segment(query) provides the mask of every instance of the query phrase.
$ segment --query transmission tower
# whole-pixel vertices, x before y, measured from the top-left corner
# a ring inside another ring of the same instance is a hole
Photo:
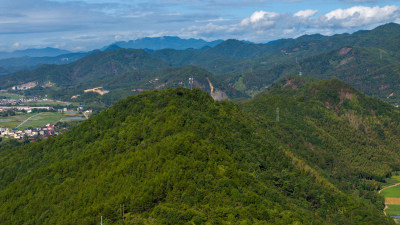
[[[189,84],[191,90],[194,82],[194,80],[193,76],[191,77],[189,77]]]

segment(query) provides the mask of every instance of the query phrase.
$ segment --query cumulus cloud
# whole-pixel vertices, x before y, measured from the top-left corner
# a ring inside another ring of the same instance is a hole
[[[240,24],[242,26],[251,26],[255,28],[265,27],[269,27],[275,24],[276,20],[276,19],[279,15],[278,13],[272,12],[260,11],[256,11],[248,18],[243,19]]]
[[[281,38],[294,37],[305,34],[320,33],[326,35],[330,35],[336,33],[351,32],[360,29],[370,29],[381,24],[389,22],[400,22],[400,10],[398,6],[368,7],[359,6],[346,9],[337,9],[318,17],[312,17],[319,11],[310,9],[299,11],[293,14],[286,14],[263,11],[257,11],[248,17],[241,20],[240,23],[221,26],[213,23],[210,23],[204,26],[193,26],[189,29],[183,29],[183,31],[192,32],[198,37],[232,38],[245,39],[257,42],[265,42]]]
[[[345,9],[338,9],[330,12],[324,15],[323,21],[328,25],[335,25],[345,27],[353,27],[360,26],[382,22],[392,20],[394,20],[399,17],[400,8],[396,6],[386,6],[381,8],[376,6],[377,7],[371,7],[358,6]]]
[[[315,10],[309,9],[308,10],[304,10],[298,11],[298,12],[294,14],[294,16],[299,17],[307,18],[315,15],[318,11],[319,10]]]

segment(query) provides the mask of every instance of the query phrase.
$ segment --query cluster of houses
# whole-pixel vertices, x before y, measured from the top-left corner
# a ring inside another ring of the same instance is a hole
[[[44,138],[47,137],[60,134],[58,130],[56,132],[55,125],[47,124],[46,126],[32,129],[19,130],[16,128],[11,129],[2,127],[0,127],[0,136],[3,137],[11,137],[17,139],[21,139],[25,137],[32,138],[38,137],[39,136]]]
[[[40,99],[36,97],[33,97],[31,98],[12,99],[7,99],[9,98],[0,99],[0,105],[19,105],[23,103],[29,103],[36,102],[47,101],[48,99],[46,98]]]

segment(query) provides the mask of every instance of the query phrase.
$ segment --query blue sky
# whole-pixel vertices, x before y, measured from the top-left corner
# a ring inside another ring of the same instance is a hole
[[[350,33],[362,29],[371,29],[379,25],[391,22],[400,23],[400,0],[328,0],[324,1],[308,0],[188,0],[156,0],[152,1],[134,0],[0,0],[0,51],[10,51],[29,48],[54,47],[76,51],[81,51],[99,48],[117,41],[123,41],[132,40],[143,37],[153,37],[169,35],[184,38],[200,38],[208,40],[236,38],[237,39],[263,43],[282,38],[293,38],[306,34],[320,33],[326,35],[346,32]]]

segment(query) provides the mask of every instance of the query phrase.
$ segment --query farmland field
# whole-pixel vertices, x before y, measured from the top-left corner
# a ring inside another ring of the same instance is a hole
[[[400,205],[388,205],[388,208],[386,209],[386,213],[389,215],[393,216],[400,215]]]
[[[36,113],[24,114],[6,117],[0,117],[0,127],[14,128],[19,125],[18,129],[22,130],[22,129],[30,127],[39,127],[43,126],[47,124],[54,124],[60,121],[64,122],[72,120],[83,120],[86,118],[82,114],[76,113],[65,114],[56,112],[44,112],[40,113]],[[24,121],[29,118],[31,119],[20,125]]]
[[[14,116],[2,117],[0,119],[0,127],[14,128],[17,126],[25,120],[35,114],[18,114]]]
[[[384,196],[386,198],[400,198],[400,185],[397,186],[389,188],[386,189],[381,192]]]
[[[400,185],[394,186],[399,183],[400,183],[400,175],[396,174],[386,180],[386,184],[380,193],[385,197],[385,203],[388,207],[385,211],[388,215],[395,216],[400,215]]]

